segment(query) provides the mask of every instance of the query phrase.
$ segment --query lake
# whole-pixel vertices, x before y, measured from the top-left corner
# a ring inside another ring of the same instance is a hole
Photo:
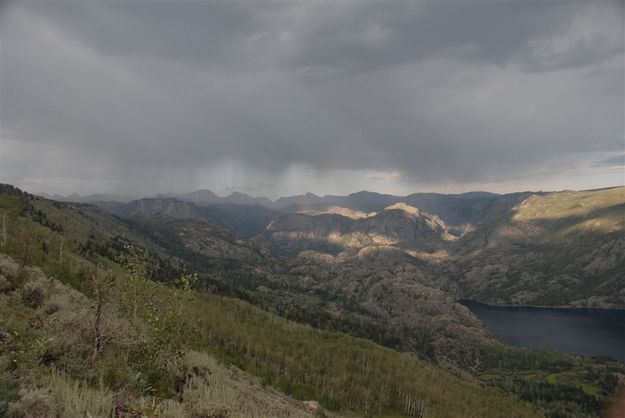
[[[587,356],[609,356],[625,362],[625,310],[616,309],[557,308],[493,306],[469,300],[462,300],[461,303],[469,308],[485,325],[489,329],[502,340],[510,344],[529,347],[548,348],[572,354]]]

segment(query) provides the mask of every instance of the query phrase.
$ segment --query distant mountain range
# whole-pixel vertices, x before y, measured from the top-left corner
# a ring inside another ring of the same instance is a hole
[[[53,200],[64,202],[87,203],[108,201],[124,203],[145,198],[175,198],[179,200],[192,202],[200,205],[217,204],[259,205],[274,209],[281,209],[293,206],[306,206],[338,205],[372,211],[380,210],[389,205],[402,201],[434,200],[447,197],[458,199],[483,199],[498,196],[498,194],[478,191],[459,194],[417,193],[405,196],[384,194],[366,191],[362,191],[345,195],[331,195],[319,196],[313,193],[284,197],[273,200],[266,197],[254,197],[238,191],[222,197],[209,190],[202,189],[184,193],[160,193],[155,195],[137,196],[100,193],[85,195],[73,194],[67,195],[40,193],[41,196]]]
[[[120,200],[93,200],[89,202],[115,215],[125,218],[141,219],[156,215],[162,215],[180,219],[200,219],[224,227],[239,237],[250,238],[263,232],[271,222],[281,220],[274,227],[284,224],[289,218],[284,216],[290,214],[303,215],[296,219],[312,219],[306,216],[326,215],[326,219],[340,220],[340,225],[352,224],[365,225],[370,224],[381,218],[387,208],[399,205],[417,209],[427,216],[435,215],[444,226],[445,232],[455,236],[460,236],[473,229],[486,219],[508,210],[533,194],[528,192],[500,195],[483,192],[475,192],[460,194],[417,193],[406,196],[397,196],[363,191],[345,196],[328,196],[320,197],[310,193],[305,195],[288,197],[272,201],[266,198],[257,198],[238,193],[222,198],[207,190],[201,190],[177,195],[158,195],[154,197],[128,201]],[[113,197],[109,195],[92,195],[84,198],[94,198]],[[352,219],[374,217],[371,219],[352,223]]]
[[[126,216],[137,206],[135,202],[147,199],[174,199],[184,202],[192,202],[198,207],[212,207],[227,208],[227,212],[246,210],[231,205],[246,206],[257,206],[284,213],[321,213],[330,211],[337,207],[366,213],[377,212],[396,203],[403,203],[440,216],[452,228],[463,228],[479,222],[487,213],[510,207],[533,193],[527,192],[500,195],[487,192],[471,192],[458,194],[418,193],[402,196],[363,191],[343,196],[339,195],[327,195],[323,197],[310,193],[271,200],[265,197],[253,197],[238,191],[222,198],[209,190],[199,190],[191,192],[177,194],[171,193],[145,197],[141,199],[134,199],[127,196],[108,194],[94,194],[81,196],[76,194],[66,196],[41,194],[45,198],[65,202],[92,203],[120,216]],[[126,206],[121,204],[131,204]]]

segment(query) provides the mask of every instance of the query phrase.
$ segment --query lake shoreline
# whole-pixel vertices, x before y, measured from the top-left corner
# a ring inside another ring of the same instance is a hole
[[[516,304],[496,304],[488,303],[475,299],[465,298],[461,298],[454,301],[461,304],[465,306],[463,302],[469,302],[476,303],[490,307],[499,308],[535,308],[548,309],[561,310],[568,309],[606,311],[610,310],[615,311],[621,311],[625,312],[625,307],[592,307],[578,306],[562,305],[558,306],[548,305],[538,305]]]

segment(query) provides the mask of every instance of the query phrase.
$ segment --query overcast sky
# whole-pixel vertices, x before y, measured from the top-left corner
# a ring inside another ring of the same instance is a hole
[[[82,193],[107,192],[147,194],[209,188],[223,195],[236,190],[271,197],[307,192],[344,193],[365,189],[390,193],[481,190],[493,191],[579,189],[625,184],[625,150],[624,1],[518,1],[252,1],[15,1],[0,0],[0,182],[12,183],[34,192]]]

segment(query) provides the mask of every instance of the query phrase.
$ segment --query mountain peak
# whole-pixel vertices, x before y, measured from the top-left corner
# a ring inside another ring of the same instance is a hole
[[[386,207],[384,210],[401,210],[411,215],[415,216],[415,217],[420,215],[420,212],[418,208],[408,205],[402,202],[400,202]]]

